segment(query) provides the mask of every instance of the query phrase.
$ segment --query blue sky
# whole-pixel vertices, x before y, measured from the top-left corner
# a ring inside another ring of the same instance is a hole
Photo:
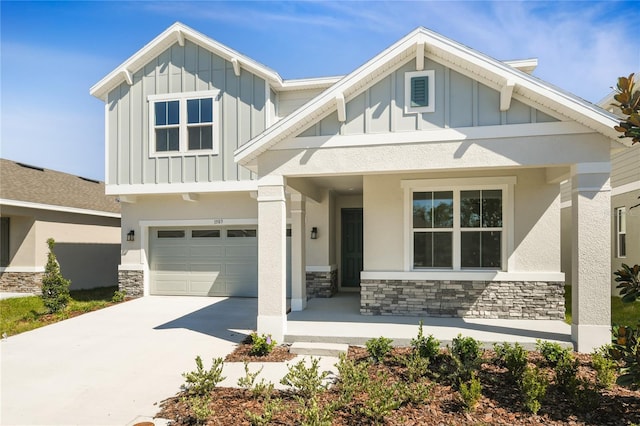
[[[423,26],[498,59],[538,58],[540,64],[534,75],[592,102],[597,102],[609,92],[617,77],[640,70],[640,52],[634,31],[640,19],[640,2],[582,2],[566,1],[544,2],[453,2],[319,2],[169,2],[149,1],[127,2],[21,2],[1,1],[0,6],[0,79],[0,155],[5,158],[92,178],[104,179],[104,104],[89,95],[89,88],[174,22],[179,21],[279,72],[283,79],[347,74],[418,26]]]

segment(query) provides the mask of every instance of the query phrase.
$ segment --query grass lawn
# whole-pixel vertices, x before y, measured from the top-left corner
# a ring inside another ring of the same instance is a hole
[[[69,304],[63,312],[48,315],[40,296],[33,296],[0,300],[0,334],[5,333],[9,336],[34,329],[78,315],[113,305],[112,298],[117,286],[84,290],[74,290],[70,291],[71,299]]]
[[[630,303],[623,303],[619,297],[611,296],[611,324],[636,326],[640,321],[640,302]],[[566,308],[565,322],[571,325],[572,317],[572,303],[571,286],[565,286],[565,310]]]

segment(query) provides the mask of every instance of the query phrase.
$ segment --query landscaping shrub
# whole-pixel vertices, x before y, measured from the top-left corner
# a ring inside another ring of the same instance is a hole
[[[216,358],[212,360],[212,367],[208,370],[204,369],[202,360],[200,356],[197,356],[195,360],[197,369],[195,371],[183,373],[186,382],[183,386],[189,396],[205,396],[210,394],[217,385],[226,378],[222,376],[223,362],[223,358]]]
[[[393,383],[389,383],[389,374],[385,371],[379,371],[373,379],[369,382],[369,386],[365,389],[367,397],[363,405],[360,409],[361,413],[370,419],[376,424],[380,424],[390,412],[399,408],[407,400],[407,393],[406,384],[402,381]]]
[[[452,340],[451,353],[464,365],[477,365],[482,353],[481,343],[472,337],[464,337],[460,334]]]
[[[639,299],[640,299],[640,265],[635,264],[632,268],[623,263],[618,271],[614,272],[615,280],[618,284],[616,288],[620,289],[620,295],[624,303],[632,303]]]
[[[460,382],[459,389],[460,394],[465,407],[465,411],[473,411],[480,400],[482,396],[482,387],[480,381],[475,372],[473,372],[469,381],[467,382]]]
[[[592,353],[592,366],[596,372],[596,383],[600,388],[610,389],[614,382],[615,382],[616,376],[617,363],[608,357],[611,349],[612,349],[611,345],[605,345]]]
[[[539,351],[546,361],[551,367],[555,367],[558,362],[561,358],[566,358],[571,351],[567,348],[563,348],[560,344],[553,342],[545,341],[537,339],[536,344],[536,349]]]
[[[281,379],[280,383],[286,386],[292,387],[296,393],[306,399],[313,398],[328,387],[326,379],[330,373],[327,371],[319,372],[319,358],[310,357],[311,365],[307,367],[304,359],[295,364],[288,366],[288,373]]]
[[[407,371],[406,375],[409,382],[414,382],[427,375],[429,371],[430,358],[421,356],[416,352],[414,352],[409,355],[405,356],[403,360]]]
[[[494,344],[494,350],[496,353],[496,364],[501,365],[507,368],[509,372],[509,375],[514,382],[520,382],[527,365],[527,352],[517,341],[513,347],[509,343],[505,342],[502,344]]]
[[[560,389],[570,395],[574,394],[577,384],[577,378],[576,376],[579,363],[570,352],[565,352],[565,354],[559,359],[554,368],[556,375],[556,383]]]
[[[115,291],[112,297],[112,302],[117,303],[122,302],[124,301],[126,296],[126,292],[124,291]]]
[[[386,355],[390,352],[392,348],[391,344],[393,340],[388,338],[382,337],[369,339],[365,344],[368,353],[371,359],[376,363],[383,362]]]
[[[419,329],[417,337],[410,342],[414,352],[418,354],[420,357],[433,359],[439,354],[440,348],[440,342],[431,335],[425,337],[423,333],[423,322],[424,321],[420,320],[419,325]]]
[[[56,257],[53,251],[56,241],[52,238],[48,238],[47,243],[49,249],[45,271],[42,281],[42,299],[45,307],[49,313],[55,313],[64,309],[69,302],[70,298],[69,289],[71,282],[63,277]]]
[[[252,411],[246,409],[245,413],[252,426],[261,426],[269,424],[272,420],[275,415],[282,410],[282,399],[278,398],[271,399],[273,398],[267,397],[263,403],[263,407],[262,414],[253,413]]]
[[[366,362],[358,362],[348,359],[346,355],[341,353],[338,364],[335,364],[339,374],[338,382],[337,384],[340,391],[340,398],[341,405],[345,405],[349,403],[355,394],[367,388],[370,381],[370,377],[368,371],[369,364]]]
[[[615,382],[620,385],[636,389],[640,388],[640,323],[637,328],[618,326],[613,326],[613,348],[610,352],[613,359],[623,362],[623,365],[619,371],[620,374]]]
[[[251,333],[252,346],[250,350],[250,355],[259,356],[265,356],[269,354],[278,343],[274,340],[273,340],[270,334],[268,335],[263,334],[258,336],[257,332]]]
[[[265,397],[270,396],[273,390],[273,383],[265,383],[264,379],[257,383],[256,384],[256,379],[259,374],[264,370],[264,366],[254,373],[249,372],[249,365],[247,361],[244,361],[244,366],[245,376],[239,378],[237,382],[238,386],[246,390],[251,392],[255,399],[256,398],[261,396]]]
[[[197,425],[203,425],[207,423],[208,418],[214,415],[215,411],[211,407],[211,398],[210,393],[206,395],[192,395],[182,398],[183,403],[184,403],[188,406],[190,411],[195,419]]]
[[[545,396],[548,384],[548,380],[542,371],[537,367],[526,367],[522,373],[521,388],[524,398],[524,403],[528,410],[535,414],[538,412],[541,407],[541,403]]]

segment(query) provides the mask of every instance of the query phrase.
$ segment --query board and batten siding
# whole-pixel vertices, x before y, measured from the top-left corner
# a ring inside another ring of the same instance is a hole
[[[544,122],[559,121],[553,117],[512,98],[510,109],[504,112],[500,111],[500,93],[434,61],[425,58],[425,70],[435,70],[435,112],[405,114],[405,73],[415,71],[415,60],[409,62],[374,84],[353,98],[346,100],[346,121],[342,123],[338,121],[337,112],[334,112],[299,134],[298,137],[317,136],[349,135],[466,127]]]
[[[629,149],[626,149],[611,156],[611,165],[612,169],[611,176],[611,185],[615,188],[624,185],[640,182],[640,144],[636,144]]]
[[[109,93],[107,101],[107,146],[108,164],[107,185],[185,183],[248,180],[256,178],[255,174],[235,163],[233,159],[234,150],[265,130],[267,118],[266,81],[242,69],[239,78],[235,74],[231,63],[186,39],[184,47],[175,44],[132,75],[134,84],[123,83]],[[220,94],[213,107],[221,110],[213,116],[220,117],[221,123],[214,123],[215,137],[219,145],[219,154],[198,154],[197,150],[169,156],[149,156],[149,95],[202,91],[219,90]]]

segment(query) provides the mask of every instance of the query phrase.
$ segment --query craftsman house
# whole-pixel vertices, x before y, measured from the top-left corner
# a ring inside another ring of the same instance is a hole
[[[418,28],[346,76],[284,81],[275,71],[177,22],[92,87],[91,94],[105,101],[106,139],[106,192],[121,199],[123,246],[119,282],[129,295],[201,295],[258,297],[257,329],[281,340],[287,330],[287,309],[304,310],[308,298],[330,296],[338,291],[359,291],[362,315],[423,315],[526,319],[563,319],[565,275],[561,272],[560,181],[572,179],[573,334],[578,350],[585,351],[609,341],[609,282],[609,240],[610,152],[628,147],[612,128],[617,121],[613,114],[531,76],[537,60],[500,62],[424,28]]]

